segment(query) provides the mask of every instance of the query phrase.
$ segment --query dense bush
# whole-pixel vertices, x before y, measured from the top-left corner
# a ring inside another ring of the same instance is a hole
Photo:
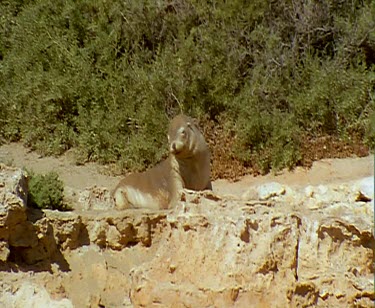
[[[192,0],[158,1],[140,1],[46,0],[36,1],[19,0],[0,2],[0,140],[21,140],[34,149],[47,154],[59,154],[73,147],[78,149],[83,160],[93,160],[105,163],[117,162],[125,169],[141,169],[160,160],[165,152],[167,118],[182,110],[197,117],[208,116],[236,133],[236,157],[248,163],[251,157],[258,153],[258,162],[265,170],[295,165],[301,159],[300,144],[303,136],[317,137],[328,134],[342,138],[358,137],[372,147],[375,139],[374,127],[375,51],[375,4],[372,0],[336,1],[313,1],[291,0],[280,2],[259,0],[251,1],[238,0],[209,2]]]
[[[67,208],[63,201],[63,195],[64,189],[63,182],[59,178],[57,174],[53,172],[48,173],[45,175],[40,174],[36,174],[32,172],[27,172],[29,173],[28,192],[28,204],[29,206],[41,209],[47,209],[66,210]]]

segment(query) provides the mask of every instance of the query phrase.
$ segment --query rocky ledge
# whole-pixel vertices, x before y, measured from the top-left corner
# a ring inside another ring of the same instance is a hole
[[[114,211],[106,189],[95,187],[78,193],[81,210],[64,212],[30,209],[26,207],[27,189],[27,177],[23,171],[0,165],[0,303],[9,307],[19,307],[24,301],[43,303],[48,307],[88,307],[92,306],[111,307],[311,307],[374,307],[374,267],[373,178],[345,184],[291,188],[274,182],[251,188],[242,196],[219,196],[214,193],[184,191],[181,201],[175,209],[168,211],[152,211],[142,210]]]

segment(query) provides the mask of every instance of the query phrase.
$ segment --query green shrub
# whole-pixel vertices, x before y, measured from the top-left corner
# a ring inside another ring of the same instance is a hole
[[[29,206],[41,209],[67,210],[67,208],[63,201],[63,195],[64,189],[63,182],[59,178],[58,174],[54,172],[50,172],[44,175],[38,174],[34,174],[33,172],[29,172],[30,179],[29,177],[28,204]]]
[[[373,147],[375,139],[370,118],[374,117],[375,63],[375,2],[370,0],[338,1],[245,1],[241,0],[208,2],[195,0],[157,1],[130,1],[58,0],[22,1],[0,1],[0,142],[20,140],[32,148],[44,154],[60,154],[71,148],[76,148],[82,162],[118,163],[123,169],[142,170],[160,160],[166,152],[166,130],[168,119],[181,110],[190,115],[213,120],[224,119],[228,123],[220,123],[233,129],[236,136],[236,158],[244,161],[257,160],[264,170],[293,166],[300,161],[300,140],[303,135],[317,137],[325,134],[347,138],[356,137]]]

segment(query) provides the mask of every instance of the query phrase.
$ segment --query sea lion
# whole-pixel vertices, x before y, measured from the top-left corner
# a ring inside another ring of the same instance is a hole
[[[198,191],[207,189],[212,190],[210,175],[210,152],[204,137],[199,129],[195,119],[181,114],[172,119],[168,128],[169,157],[154,167],[142,173],[138,173],[130,174],[119,182],[113,193],[116,209],[139,208],[164,209],[173,208],[178,200],[182,189],[185,188]]]

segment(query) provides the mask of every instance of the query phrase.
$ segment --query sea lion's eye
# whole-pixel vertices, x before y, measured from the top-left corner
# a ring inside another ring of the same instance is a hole
[[[188,122],[187,123],[187,127],[191,130],[193,131],[194,129],[193,130],[193,125],[196,125],[194,123]]]

